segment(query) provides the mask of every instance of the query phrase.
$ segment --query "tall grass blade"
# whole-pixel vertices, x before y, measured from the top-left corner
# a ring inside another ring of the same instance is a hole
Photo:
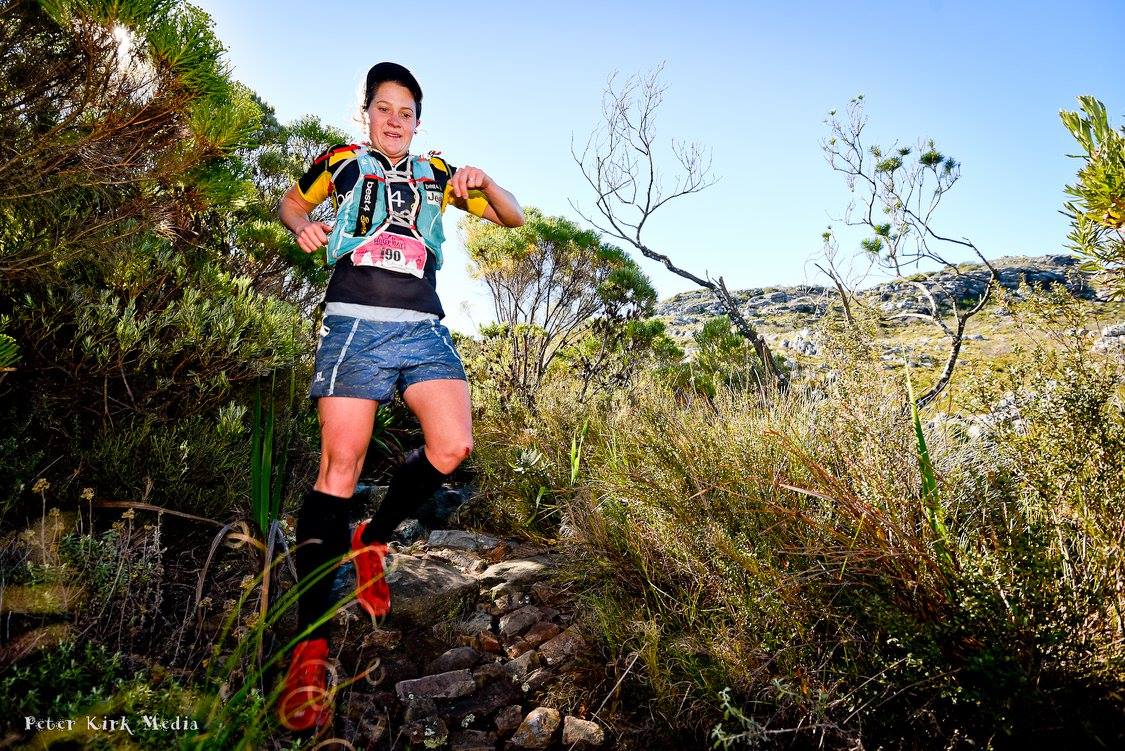
[[[571,487],[575,485],[578,478],[584,444],[589,422],[588,417],[583,423],[580,429],[572,438],[570,452],[570,481]]]
[[[261,461],[262,457],[261,452],[262,437],[261,432],[261,386],[259,382],[256,388],[251,427],[251,513],[256,524],[261,528],[263,521],[259,496],[262,470]]]
[[[917,445],[917,449],[921,478],[922,497],[930,527],[935,536],[935,547],[942,564],[950,569],[954,566],[950,545],[950,536],[945,523],[945,510],[940,497],[937,479],[927,446],[910,376],[908,365],[905,372],[908,397],[910,401],[911,414]]]

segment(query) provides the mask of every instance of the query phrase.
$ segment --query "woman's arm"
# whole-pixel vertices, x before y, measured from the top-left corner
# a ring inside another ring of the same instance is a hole
[[[298,245],[304,252],[311,253],[327,244],[328,236],[332,228],[323,222],[312,222],[309,215],[317,206],[302,198],[297,186],[293,186],[282,198],[278,207],[278,215],[283,224],[294,234]]]
[[[512,194],[500,186],[478,167],[465,166],[457,169],[451,180],[453,195],[462,202],[467,201],[470,190],[478,190],[483,193],[489,204],[481,217],[499,225],[509,227],[518,227],[524,223],[524,215],[518,202]],[[463,202],[459,207],[464,208]]]

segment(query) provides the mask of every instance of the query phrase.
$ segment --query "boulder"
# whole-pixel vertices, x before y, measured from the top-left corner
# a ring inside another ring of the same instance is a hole
[[[389,570],[386,577],[391,593],[391,618],[397,621],[404,621],[416,626],[430,626],[436,623],[454,620],[474,601],[479,593],[478,582],[447,563],[437,560],[426,560],[406,555],[388,555],[387,560]]]
[[[547,555],[542,555],[529,558],[506,560],[491,566],[480,575],[480,585],[487,587],[503,584],[510,584],[535,581],[549,576],[554,566],[553,556]]]
[[[430,548],[449,548],[463,551],[476,552],[492,549],[501,543],[500,539],[487,534],[461,530],[438,529],[430,533],[427,544]]]

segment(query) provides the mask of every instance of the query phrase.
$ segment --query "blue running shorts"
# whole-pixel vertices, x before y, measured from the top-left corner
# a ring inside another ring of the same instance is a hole
[[[314,401],[323,396],[337,396],[370,399],[383,403],[391,401],[396,393],[417,382],[439,379],[467,380],[463,364],[454,346],[449,330],[435,319],[415,321],[377,321],[329,314],[324,319],[317,347],[310,397]]]

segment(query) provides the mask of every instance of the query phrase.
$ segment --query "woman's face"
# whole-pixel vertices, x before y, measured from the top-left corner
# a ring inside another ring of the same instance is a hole
[[[369,140],[374,147],[390,158],[399,158],[407,153],[415,130],[419,123],[416,117],[414,98],[408,88],[393,82],[383,82],[377,89],[367,110],[369,122]]]

